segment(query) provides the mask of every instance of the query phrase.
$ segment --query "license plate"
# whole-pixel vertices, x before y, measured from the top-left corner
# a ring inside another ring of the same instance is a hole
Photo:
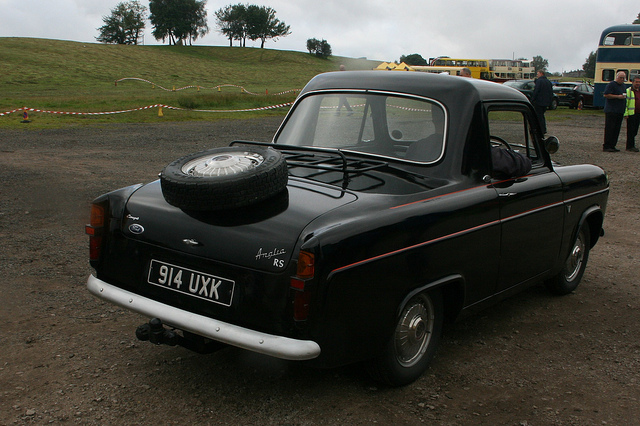
[[[230,306],[232,301],[235,284],[235,281],[224,278],[155,260],[151,260],[148,276],[148,283],[197,298],[226,306]]]

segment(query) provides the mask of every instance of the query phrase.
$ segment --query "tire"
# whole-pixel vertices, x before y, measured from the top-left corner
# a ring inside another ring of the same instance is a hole
[[[214,211],[238,208],[248,206],[275,196],[286,188],[288,177],[288,171],[285,159],[280,152],[271,148],[253,147],[223,147],[191,154],[174,161],[165,167],[159,176],[164,198],[170,204],[184,210],[201,211]]]
[[[436,290],[419,294],[411,298],[402,309],[395,325],[393,334],[380,355],[367,364],[369,375],[375,380],[391,386],[403,386],[413,382],[423,374],[435,354],[441,335],[443,320],[443,305],[441,292]]]
[[[588,259],[590,246],[590,238],[589,225],[585,222],[578,231],[578,233],[560,273],[545,282],[546,287],[553,293],[557,295],[565,295],[574,291],[579,284],[585,271]]]
[[[550,110],[554,110],[557,109],[558,105],[558,100],[554,98],[551,103],[549,107]]]

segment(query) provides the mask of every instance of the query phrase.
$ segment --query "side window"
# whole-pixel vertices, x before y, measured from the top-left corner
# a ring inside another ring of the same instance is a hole
[[[613,81],[615,78],[615,73],[616,73],[614,69],[603,69],[602,72],[602,80],[605,81]]]
[[[533,128],[531,124],[533,116],[523,110],[501,109],[490,109],[488,115],[488,122],[491,146],[506,149],[511,149],[530,158],[534,167],[543,165],[543,161],[533,135]]]

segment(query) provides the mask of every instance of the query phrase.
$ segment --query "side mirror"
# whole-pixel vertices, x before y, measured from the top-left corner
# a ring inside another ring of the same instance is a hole
[[[553,154],[557,152],[559,148],[559,141],[557,137],[553,136],[550,136],[544,140],[544,145],[546,150],[549,154]]]

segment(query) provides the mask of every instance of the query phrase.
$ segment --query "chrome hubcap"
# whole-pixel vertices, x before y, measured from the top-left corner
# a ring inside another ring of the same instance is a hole
[[[433,332],[434,322],[434,310],[430,298],[420,296],[408,305],[403,314],[396,328],[395,335],[395,344],[396,356],[399,363],[406,367],[410,367],[420,361],[427,348]]]
[[[566,281],[570,282],[576,278],[580,271],[584,258],[584,252],[585,248],[583,235],[581,231],[577,239],[572,251],[570,255],[567,260],[565,267],[566,273]]]
[[[218,176],[233,175],[253,169],[262,163],[265,159],[257,153],[245,152],[238,153],[234,152],[232,153],[224,153],[213,156],[207,156],[198,158],[188,162],[181,168],[182,172],[188,175],[196,177],[211,177]]]

